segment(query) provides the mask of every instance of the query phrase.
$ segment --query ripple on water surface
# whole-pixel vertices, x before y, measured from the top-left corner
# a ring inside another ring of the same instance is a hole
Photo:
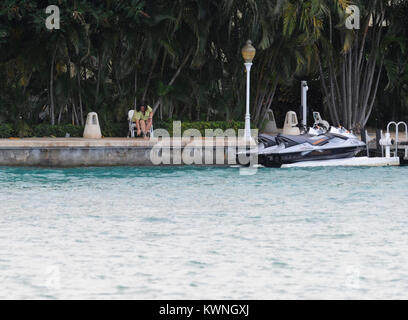
[[[408,168],[335,168],[261,169],[254,175],[240,175],[237,168],[184,168],[88,168],[68,169],[0,168],[0,298],[167,298],[181,299],[232,298],[407,298],[408,280],[407,262],[408,238],[407,206],[408,192]]]

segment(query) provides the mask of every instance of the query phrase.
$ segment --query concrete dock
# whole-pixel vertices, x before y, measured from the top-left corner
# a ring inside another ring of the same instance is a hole
[[[257,159],[249,158],[237,158],[237,153],[256,146],[253,139],[250,144],[241,138],[231,137],[232,138],[221,137],[217,138],[159,138],[144,139],[120,138],[86,139],[82,138],[50,138],[0,139],[0,166],[27,166],[50,167],[75,167],[98,166],[142,166],[165,165],[201,165],[214,166],[257,165]],[[373,158],[359,157],[359,158],[324,161],[323,166],[394,166],[402,164],[399,158]],[[322,166],[322,161],[318,161],[283,166],[283,167]]]
[[[186,164],[205,165],[226,165],[236,164],[236,152],[250,146],[241,138],[222,138],[205,138],[192,140],[188,138],[139,139],[121,138],[88,139],[80,138],[52,138],[0,139],[0,166],[34,166],[57,167],[98,166],[140,166],[163,165],[182,165]]]

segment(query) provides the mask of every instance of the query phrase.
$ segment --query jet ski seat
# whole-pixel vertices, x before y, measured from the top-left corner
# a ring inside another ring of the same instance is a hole
[[[258,141],[263,143],[265,147],[269,147],[277,145],[276,138],[276,136],[272,136],[264,134],[260,134],[258,137]]]
[[[278,143],[282,142],[288,145],[289,146],[300,144],[308,143],[315,146],[320,146],[325,144],[329,142],[329,141],[332,137],[324,135],[317,136],[303,135],[289,135],[279,134],[276,139]]]

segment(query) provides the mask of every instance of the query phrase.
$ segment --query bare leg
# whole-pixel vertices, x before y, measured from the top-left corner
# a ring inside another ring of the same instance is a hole
[[[136,122],[137,134],[137,136],[140,136],[141,132],[141,129],[140,122],[138,119]]]
[[[145,136],[147,132],[146,129],[146,122],[144,120],[140,120],[140,125],[141,129],[144,134]]]
[[[152,120],[150,117],[147,121],[146,128],[146,132],[150,132],[150,130],[152,126]]]

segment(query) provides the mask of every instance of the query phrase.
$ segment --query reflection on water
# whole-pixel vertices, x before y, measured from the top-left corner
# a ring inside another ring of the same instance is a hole
[[[353,168],[261,169],[253,176],[240,176],[237,168],[91,168],[67,169],[0,168],[0,298],[160,298],[167,299],[326,298],[407,298],[408,280],[408,219],[407,215],[408,177],[406,168]]]

